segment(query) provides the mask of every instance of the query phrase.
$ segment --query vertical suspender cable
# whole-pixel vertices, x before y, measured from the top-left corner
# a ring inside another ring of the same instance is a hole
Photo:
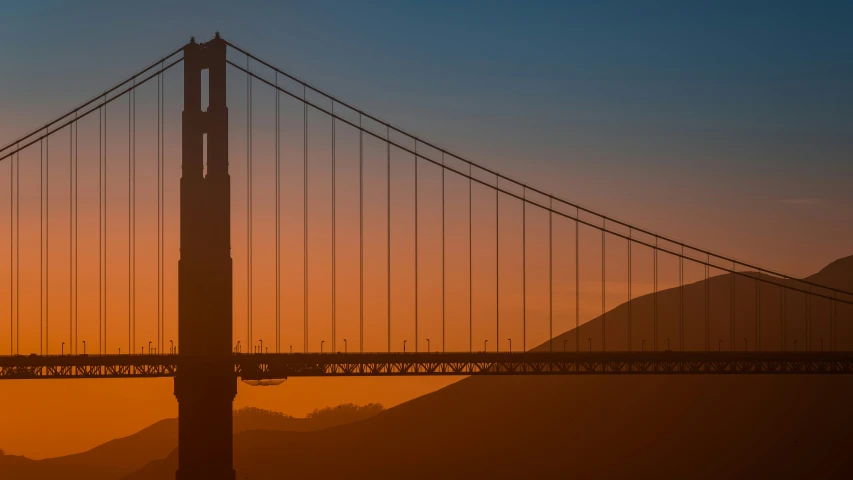
[[[131,293],[132,287],[131,275],[132,269],[131,241],[132,237],[131,231],[132,225],[132,203],[131,199],[132,193],[131,185],[132,163],[131,126],[132,106],[131,93],[128,93],[128,175],[127,180],[128,204],[128,221],[127,228],[128,248],[127,252],[128,288],[127,292],[128,300],[128,308],[127,312],[128,326],[128,352],[131,354],[135,352],[132,342],[132,299]]]
[[[580,275],[579,270],[580,266],[579,261],[579,208],[576,209],[575,236],[575,260],[576,270],[575,281],[576,319],[575,338],[576,336],[576,352],[579,352],[579,342],[580,334],[579,330],[580,304],[580,296],[579,281]]]
[[[786,286],[782,286],[780,294],[781,310],[780,332],[781,344],[781,351],[786,351],[787,344],[786,331],[786,302],[787,290]],[[783,279],[783,282],[787,282],[787,279]]]
[[[681,254],[679,257],[679,309],[680,307],[679,316],[679,342],[680,350],[684,351],[684,261],[684,248],[682,244],[681,249]]]
[[[364,225],[363,164],[363,140],[362,117],[359,113],[359,245],[360,249],[359,254],[359,272],[360,276],[359,283],[359,306],[360,310],[359,315],[360,341],[360,352],[364,352]]]
[[[553,197],[549,197],[549,208],[548,212],[549,218],[549,352],[553,351],[553,236],[552,232],[553,216]]]
[[[628,308],[629,312],[628,317],[628,352],[632,351],[633,343],[633,331],[632,327],[633,319],[633,307],[632,284],[632,228],[629,227],[628,240],[628,286],[627,284],[628,292]]]
[[[39,232],[40,242],[40,271],[39,275],[40,285],[39,311],[40,315],[40,324],[39,353],[43,355],[44,335],[44,270],[44,189],[44,181],[43,177],[44,161],[44,140],[40,140],[40,200],[39,204],[40,208],[40,228]]]
[[[706,342],[705,350],[710,352],[710,254],[708,254],[705,267],[705,313],[705,344]]]
[[[331,310],[331,323],[332,335],[331,343],[333,354],[336,350],[336,119],[334,116],[334,100],[332,103],[332,144],[331,146],[332,170],[331,174],[332,180],[331,230],[331,244],[332,248],[331,255],[332,260],[331,291],[332,295]]]
[[[472,225],[472,164],[469,162],[469,172],[468,176],[469,180],[469,258],[469,338],[469,352],[473,352],[473,269],[473,259],[472,255],[473,251],[473,245],[472,236],[473,232]]]
[[[14,354],[14,265],[13,261],[14,257],[14,182],[15,157],[10,158],[10,216],[9,228],[10,238],[10,285],[9,289],[10,307],[9,313],[10,331],[10,356]]]
[[[132,277],[133,292],[132,300],[133,336],[133,347],[135,351],[136,339],[136,140],[136,89],[131,91],[132,99],[132,121],[132,162],[133,166],[132,171],[132,210],[133,214],[132,219],[132,262],[133,266]]]
[[[162,233],[160,221],[161,206],[160,201],[160,178],[162,177],[161,166],[162,159],[160,155],[160,143],[162,140],[160,134],[160,107],[161,85],[163,77],[162,72],[157,78],[157,351],[161,352],[163,347],[160,340],[162,331],[161,330],[163,319],[161,313],[163,299],[160,295],[161,289],[161,270],[162,250],[160,250],[160,237]]]
[[[833,297],[830,304],[831,310],[830,312],[831,316],[830,343],[832,352],[836,350],[837,336],[837,304],[835,300],[836,296],[836,292],[834,291],[832,292]]]
[[[447,264],[445,254],[447,239],[445,231],[446,227],[445,216],[446,215],[444,185],[444,175],[447,169],[444,166],[444,152],[442,149],[441,156],[441,353],[445,353],[445,318],[447,314],[446,293],[446,280],[445,271]]]
[[[280,266],[281,262],[280,243],[281,231],[280,208],[281,207],[280,194],[280,92],[278,88],[278,71],[275,75],[276,90],[275,91],[275,106],[276,110],[275,119],[275,146],[276,150],[275,159],[275,198],[276,232],[275,236],[276,248],[276,265],[275,269],[276,287],[276,353],[280,353],[280,346],[281,328],[280,324],[281,314],[281,285]]]
[[[658,237],[655,235],[655,245],[653,251],[653,263],[654,261],[653,270],[654,270],[653,277],[653,350],[657,352],[658,330]]]
[[[160,295],[161,301],[160,310],[160,314],[162,326],[161,333],[161,350],[165,344],[165,247],[165,141],[165,76],[161,73],[160,80],[162,86],[160,100],[160,135],[161,139],[160,146],[161,178],[160,176],[160,240]],[[161,63],[161,72],[163,71],[163,63]]]
[[[808,293],[806,293],[806,303],[807,325],[807,331],[806,329],[807,338],[806,342],[807,346],[807,351],[811,352],[811,340],[812,314],[811,303],[812,305],[811,296],[811,287],[809,284],[808,289]]]
[[[69,217],[69,311],[69,353],[73,355],[73,314],[74,310],[73,297],[73,278],[74,274],[73,253],[73,232],[73,179],[73,131],[74,123],[69,126],[69,201],[68,205]]]
[[[732,261],[732,269],[730,286],[731,290],[730,295],[730,306],[731,310],[730,315],[730,342],[731,350],[735,352],[735,335],[736,313],[736,263]]]
[[[162,175],[161,168],[161,164],[162,160],[161,155],[161,104],[162,72],[157,78],[157,338],[158,352],[162,352],[161,335],[162,316],[161,313],[162,304],[161,291],[161,267],[162,253],[160,241],[161,241],[161,179]]]
[[[45,354],[49,354],[49,316],[50,312],[49,307],[49,281],[50,277],[49,262],[49,193],[49,172],[50,168],[49,157],[49,136],[45,140],[45,233],[44,237],[45,249],[45,305]]]
[[[74,336],[73,350],[77,354],[79,339],[79,237],[78,233],[79,229],[79,184],[78,180],[79,174],[78,159],[79,125],[76,121],[74,124],[74,221]],[[77,115],[75,112],[75,120]]]
[[[499,183],[500,177],[496,175],[496,186],[495,190],[496,208],[496,226],[495,230],[496,234],[495,241],[496,239],[496,340],[495,344],[496,352],[499,352],[500,336],[499,324],[500,316],[500,277],[499,248]]]
[[[606,351],[606,242],[606,216],[603,220],[603,226],[601,231],[602,239],[602,323],[601,327],[602,331],[602,351]]]
[[[414,274],[414,286],[415,308],[414,314],[415,328],[415,353],[418,353],[418,318],[419,310],[418,281],[418,269],[419,265],[418,258],[418,159],[417,148],[418,142],[415,138],[414,151],[415,182],[414,189],[414,245],[415,249],[414,260],[415,265]]]
[[[387,270],[387,320],[388,324],[387,329],[387,347],[389,354],[391,351],[391,155],[390,132],[390,127],[387,127],[386,134],[386,139],[387,171],[386,175],[387,183]]]
[[[446,213],[445,176],[446,170],[445,166],[444,151],[441,152],[442,169],[441,171],[442,175],[442,353],[445,353],[445,332],[446,310],[446,259],[445,255],[446,247],[446,220],[445,222]]]
[[[761,311],[761,270],[759,269],[757,274],[756,287],[756,343],[756,351],[760,351],[760,333]]]
[[[303,191],[303,277],[303,291],[304,295],[303,316],[303,331],[304,341],[303,352],[308,353],[308,250],[308,107],[306,93],[306,87],[303,85]]]
[[[108,319],[108,284],[107,280],[108,266],[108,215],[108,211],[107,207],[108,203],[108,158],[107,154],[108,136],[108,108],[105,101],[104,110],[104,143],[103,152],[104,156],[103,161],[103,208],[104,212],[103,219],[103,236],[104,240],[103,245],[103,308],[104,312],[103,335],[104,353],[107,353],[107,340],[108,331],[107,327]]]
[[[526,187],[523,187],[522,202],[522,279],[523,301],[522,317],[523,321],[523,340],[522,351],[526,352],[526,315],[527,311],[526,306],[527,297],[526,292],[527,292],[526,285],[526,207],[527,203],[526,198]]]
[[[16,184],[15,193],[16,197],[15,232],[16,238],[15,242],[16,246],[15,272],[16,297],[15,301],[16,305],[16,353],[20,355],[20,156],[19,145],[15,145],[18,149],[16,155]]]
[[[98,245],[98,287],[98,322],[99,320],[98,328],[99,332],[98,347],[99,353],[104,353],[102,324],[103,318],[103,210],[103,149],[104,143],[102,138],[103,134],[104,107],[99,109],[99,160],[98,170],[99,190],[98,201],[99,215],[98,234],[99,238]]]
[[[253,337],[252,332],[252,269],[253,265],[252,252],[252,164],[252,75],[247,75],[247,165],[247,246],[247,335],[249,352],[254,351]],[[249,69],[249,64],[250,60],[247,55],[247,72]]]

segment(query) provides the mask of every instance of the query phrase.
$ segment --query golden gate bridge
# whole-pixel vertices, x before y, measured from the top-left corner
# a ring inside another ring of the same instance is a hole
[[[685,243],[583,207],[480,165],[382,120],[303,81],[217,36],[206,43],[190,42],[112,88],[0,150],[0,161],[9,165],[9,354],[0,356],[0,379],[40,379],[174,377],[180,427],[178,478],[235,478],[231,460],[231,414],[237,379],[262,382],[304,376],[683,374],[853,374],[853,328],[853,293],[806,279],[800,279]],[[275,252],[263,251],[261,263],[275,262],[275,342],[265,347],[254,333],[253,90],[256,84],[274,92],[275,154]],[[137,345],[137,248],[136,91],[152,81],[157,85],[156,174],[156,318],[156,341]],[[324,350],[325,338],[311,346],[309,334],[317,319],[309,315],[309,230],[309,113],[331,119],[331,286],[330,349]],[[337,170],[335,166],[338,127],[358,136],[358,347],[338,349],[336,287]],[[98,186],[97,299],[98,341],[88,345],[79,336],[79,123],[88,117],[98,117]],[[231,179],[229,171],[228,71],[246,77],[246,337],[234,342]],[[177,343],[166,338],[165,72],[183,65]],[[108,155],[127,157],[127,251],[118,259],[127,261],[127,343],[122,354],[123,331],[108,342],[108,268],[118,254],[107,251],[109,196]],[[412,315],[392,316],[392,296],[400,287],[393,279],[392,165],[412,160],[414,208],[406,215],[413,228]],[[475,234],[474,188],[493,194],[494,210],[486,213],[493,221],[494,273],[488,280],[494,287],[494,321],[480,351],[474,340],[474,280]],[[281,99],[299,102],[302,110],[302,225],[282,223]],[[447,350],[448,211],[467,221],[453,242],[467,248],[466,280],[467,288],[467,317],[457,314],[450,320],[467,320],[468,350]],[[282,313],[283,276],[295,277],[293,269],[282,269],[282,231],[302,231],[302,351],[282,347],[283,322],[299,322]],[[423,295],[419,215],[432,192],[423,193],[422,164],[440,171],[440,200],[429,206],[440,213],[440,225],[428,233],[440,232],[440,277],[428,280],[428,296]],[[39,262],[21,264],[21,153],[38,150]],[[51,139],[67,148],[68,231],[50,230],[50,170]],[[67,326],[51,319],[50,301],[58,294],[50,288],[50,243],[68,241]],[[365,239],[365,214],[385,218],[384,231],[368,233],[385,239],[385,285],[365,285]],[[384,146],[384,204],[373,213],[365,210],[365,178],[365,139]],[[387,336],[384,351],[365,351],[365,290],[385,290],[384,330],[367,336]],[[600,255],[600,271],[591,279],[601,284],[601,315],[593,321],[581,322],[582,261]],[[554,333],[554,273],[573,279],[574,329]],[[548,340],[528,349],[528,297],[547,297]],[[528,293],[528,242],[547,246],[547,291]],[[501,261],[501,228],[510,216],[518,224],[520,267],[508,275]],[[616,261],[626,274],[627,302],[608,309],[608,253],[618,246]],[[440,306],[440,347],[434,349],[418,329],[423,305]],[[21,272],[39,270],[38,311],[29,317],[21,302]],[[638,254],[651,259],[652,291],[634,296]],[[521,275],[520,305],[502,304],[501,278]],[[34,323],[38,317],[38,353],[21,352],[21,321]],[[108,152],[108,125],[118,125],[127,133],[127,151]],[[659,289],[662,261],[677,261],[678,285]],[[501,350],[502,330],[521,326],[521,348]],[[392,329],[406,322],[415,334],[402,342],[402,351],[392,346]],[[547,215],[547,235],[529,231],[528,215]],[[107,117],[108,105],[127,100],[127,118]],[[588,253],[581,249],[581,233],[597,235],[600,246]],[[554,260],[555,244],[570,259],[574,257],[569,273]],[[448,178],[463,186],[463,192],[447,193]],[[698,282],[687,282],[686,268],[700,272]],[[580,327],[597,330],[583,342]],[[556,221],[570,229],[555,236]]]

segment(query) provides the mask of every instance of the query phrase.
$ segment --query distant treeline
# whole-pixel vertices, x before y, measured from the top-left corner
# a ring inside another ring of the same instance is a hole
[[[278,428],[300,430],[315,430],[366,419],[376,415],[384,411],[384,406],[379,403],[371,403],[363,405],[359,405],[352,403],[346,403],[333,407],[327,407],[316,409],[310,412],[303,418],[296,417],[281,412],[255,407],[245,407],[234,411],[235,425],[239,430],[257,428],[271,428],[274,423]]]

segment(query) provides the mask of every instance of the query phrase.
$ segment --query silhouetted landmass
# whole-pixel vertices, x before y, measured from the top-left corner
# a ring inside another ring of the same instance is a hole
[[[235,435],[234,460],[238,478],[396,478],[419,479],[452,478],[715,478],[850,478],[853,473],[849,444],[853,429],[853,381],[845,376],[706,376],[472,377],[386,411],[368,420],[315,432],[245,431]],[[728,348],[730,335],[730,276],[711,277],[710,325],[714,348]],[[735,283],[736,349],[744,337],[754,349],[756,293],[753,279],[741,277]],[[685,286],[685,343],[689,349],[703,348],[704,317],[705,281]],[[762,348],[779,349],[781,298],[778,287],[761,287]],[[669,335],[674,348],[681,307],[679,288],[658,295],[659,350]],[[645,296],[632,301],[632,345],[639,349],[652,327],[653,297]],[[607,313],[608,349],[627,349],[629,305],[622,305]],[[853,256],[831,264],[809,280],[848,289],[853,283]],[[177,451],[146,466],[125,480],[165,480],[173,478],[177,463]],[[785,295],[786,321],[791,328],[787,341],[791,349],[806,319],[804,301],[793,293]],[[828,312],[814,304],[812,346],[816,349]],[[581,340],[588,340],[601,331],[601,318],[581,326]],[[576,331],[554,338],[553,348],[574,344]],[[803,329],[797,348],[806,349]]]
[[[846,376],[694,376],[472,377],[360,421],[320,430],[269,427],[275,422],[263,417],[263,429],[244,429],[235,422],[234,461],[239,478],[261,479],[298,478],[602,478],[850,478],[853,472],[849,448],[853,427],[853,380]],[[665,349],[667,337],[676,351],[683,292],[685,344],[687,349],[705,349],[705,281],[660,292],[657,299],[659,349]],[[802,295],[790,292],[783,297],[778,287],[766,286],[761,289],[761,345],[766,350],[780,349],[780,313],[784,304],[788,349],[805,350],[808,313]],[[654,297],[646,295],[606,313],[607,349],[627,349],[630,317],[632,349],[652,348]],[[710,278],[711,303],[708,313],[712,349],[730,347],[731,280],[729,274]],[[754,278],[739,277],[735,284],[735,349],[754,348],[757,293]],[[173,449],[128,475],[125,480],[172,480],[177,466],[177,451]],[[849,290],[853,289],[853,256],[829,264],[809,280]],[[811,348],[819,349],[821,337],[828,349],[829,303],[813,302],[811,309]],[[853,310],[839,308],[838,348],[849,348],[853,331],[849,328]],[[580,344],[600,341],[601,317],[580,327]],[[553,339],[552,349],[575,345],[576,332],[571,331]],[[8,478],[59,478],[50,475]]]
[[[144,466],[154,460],[163,458],[176,449],[178,432],[177,419],[167,419],[158,422],[128,437],[116,439],[82,453],[49,459],[35,460],[20,456],[5,455],[0,458],[0,479],[50,479],[65,478],[87,480],[113,480],[118,479]],[[234,433],[259,429],[301,432],[317,430],[369,418],[383,410],[382,404],[370,404],[362,406],[351,404],[344,404],[337,407],[329,407],[313,411],[304,418],[293,417],[275,411],[249,407],[234,412]]]

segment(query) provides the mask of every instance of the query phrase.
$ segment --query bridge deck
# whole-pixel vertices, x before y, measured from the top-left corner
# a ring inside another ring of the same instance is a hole
[[[601,374],[853,374],[853,352],[665,352],[529,352],[507,353],[488,352],[472,353],[381,353],[233,354],[235,375],[245,380],[268,380],[292,377],[355,376],[496,375],[578,375]],[[95,378],[173,377],[181,369],[181,363],[190,360],[181,355],[126,355],[0,356],[0,380],[23,379]]]

